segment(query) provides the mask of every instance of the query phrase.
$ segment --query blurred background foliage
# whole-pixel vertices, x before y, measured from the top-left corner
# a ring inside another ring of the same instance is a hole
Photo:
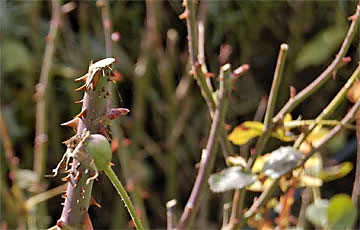
[[[129,191],[136,185],[144,202],[150,226],[154,228],[164,228],[166,224],[165,202],[174,198],[178,199],[177,214],[181,211],[188,197],[197,171],[196,166],[207,138],[210,120],[206,105],[194,80],[188,75],[186,26],[185,21],[177,18],[184,10],[180,1],[159,1],[156,16],[157,31],[150,33],[146,23],[146,3],[142,1],[108,1],[112,24],[113,36],[112,56],[117,59],[116,67],[123,77],[117,84],[118,95],[113,95],[117,104],[131,110],[129,115],[120,119],[121,126],[128,149],[128,165],[121,165],[119,155],[114,155],[115,170],[121,175],[121,169],[128,166],[130,174],[125,180]],[[206,60],[209,71],[216,75],[221,65],[229,61],[234,68],[247,62],[250,66],[250,71],[236,82],[226,120],[232,127],[243,121],[253,119],[261,99],[269,94],[279,46],[283,41],[290,46],[278,108],[288,99],[290,85],[300,90],[322,72],[334,57],[340,46],[349,25],[348,17],[354,13],[357,1],[208,1],[206,11]],[[19,159],[19,168],[33,170],[35,111],[34,93],[39,77],[50,23],[51,11],[50,1],[8,1],[0,2],[1,42],[1,111],[16,155]],[[60,127],[61,123],[69,120],[80,111],[80,105],[72,103],[82,98],[81,92],[73,91],[80,85],[72,81],[86,72],[90,60],[98,60],[105,57],[105,45],[101,11],[94,1],[74,1],[76,7],[63,15],[51,71],[50,86],[48,93],[48,142],[46,171],[49,175],[65,151],[65,147],[61,142],[73,135],[72,129]],[[106,177],[102,177],[94,186],[94,196],[103,208],[91,207],[90,214],[95,228],[127,228],[129,217]],[[306,119],[316,116],[338,91],[355,68],[359,57],[358,34],[348,53],[353,61],[339,71],[335,78],[293,112],[294,119],[300,115]],[[218,196],[207,193],[210,201],[202,205],[196,227],[220,227],[223,202],[229,200],[229,194]],[[333,159],[341,161],[355,158],[354,138],[343,132],[323,154],[326,163],[330,165]],[[1,221],[11,228],[16,227],[16,218],[10,218],[9,204],[4,201],[6,193],[12,185],[9,176],[9,168],[1,146]],[[343,179],[323,186],[326,196],[342,192],[350,194],[354,177],[353,172]],[[61,213],[62,198],[58,196],[47,201],[48,218],[42,217],[46,227],[54,225]],[[34,175],[41,177],[44,190],[60,185],[60,178],[46,178],[42,175]],[[224,60],[219,56],[220,48],[226,45],[232,53]],[[344,103],[333,118],[340,118],[351,105]],[[215,171],[225,167],[224,159],[219,155]],[[25,198],[35,195],[29,186],[24,183]],[[159,42],[147,45],[154,37]],[[280,144],[274,141],[268,149]],[[211,80],[217,86],[216,77]],[[240,150],[234,148],[235,154]]]

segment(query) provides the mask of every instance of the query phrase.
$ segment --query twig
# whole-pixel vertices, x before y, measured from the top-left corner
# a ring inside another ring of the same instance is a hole
[[[356,123],[357,131],[356,129],[357,143],[357,153],[356,162],[355,177],[352,194],[352,201],[355,207],[357,207],[357,210],[360,210],[359,208],[360,204],[359,205],[360,187],[360,112],[357,112],[356,117]],[[354,228],[355,230],[355,225]]]
[[[46,38],[46,46],[41,70],[39,82],[36,86],[36,92],[34,97],[37,102],[36,107],[36,121],[35,130],[34,153],[34,171],[41,177],[44,173],[44,167],[46,163],[46,152],[48,136],[47,135],[47,109],[48,99],[47,95],[48,85],[50,78],[50,72],[53,60],[55,47],[62,15],[61,10],[61,1],[56,0],[52,0],[52,15],[51,19],[49,32]]]
[[[271,120],[273,116],[276,104],[280,86],[282,81],[283,71],[287,54],[288,49],[288,45],[284,43],[285,44],[281,44],[279,53],[273,79],[272,87],[271,88],[269,97],[266,111],[264,121],[264,126],[266,130],[270,129],[272,124]]]
[[[177,226],[178,229],[184,229],[189,225],[191,218],[195,213],[201,198],[201,192],[205,186],[208,177],[212,169],[218,147],[221,125],[224,120],[228,102],[228,96],[230,92],[231,87],[230,74],[230,65],[228,64],[222,67],[220,71],[220,81],[219,98],[217,108],[216,108],[209,136],[206,147],[203,151],[199,171],[197,176],[189,199],[184,210],[180,219]]]
[[[349,48],[354,37],[358,32],[358,26],[360,19],[360,2],[357,6],[356,12],[353,16],[349,17],[352,21],[352,22],[347,33],[340,49],[338,53],[332,63],[326,68],[324,72],[319,75],[316,79],[305,88],[298,93],[295,97],[289,99],[289,100],[283,107],[275,117],[273,122],[275,122],[283,118],[286,113],[290,113],[294,108],[308,97],[314,92],[322,86],[332,75],[335,72],[345,64],[343,60]]]
[[[167,229],[169,230],[173,229],[173,224],[174,226],[173,220],[174,208],[176,205],[177,201],[174,199],[172,200],[171,200],[166,203],[167,215]]]
[[[302,161],[302,165],[303,164],[312,156],[323,146],[335,136],[344,126],[344,125],[349,124],[355,119],[355,116],[360,107],[360,100],[358,100],[344,117],[341,121],[341,123],[342,124],[338,125],[332,129],[330,131],[313,149],[306,155]]]
[[[359,78],[360,74],[360,63],[357,68],[349,79],[342,88],[333,99],[326,107],[316,119],[315,118],[314,124],[310,125],[307,131],[299,136],[294,144],[295,148],[299,147],[301,143],[305,140],[306,136],[315,128],[317,123],[331,115],[335,110],[341,103],[344,98],[345,98],[346,94],[355,81]]]
[[[281,82],[283,69],[285,63],[288,46],[287,44],[281,44],[277,62],[276,67],[274,74],[272,86],[268,102],[264,120],[264,132],[262,136],[260,136],[256,143],[255,148],[255,152],[249,160],[247,165],[247,169],[251,169],[257,157],[261,154],[264,149],[273,127],[272,118],[273,113],[276,105],[277,96]]]

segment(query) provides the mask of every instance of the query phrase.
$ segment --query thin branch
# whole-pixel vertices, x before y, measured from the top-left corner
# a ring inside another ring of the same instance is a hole
[[[287,54],[288,49],[288,45],[284,43],[285,44],[281,44],[279,53],[277,61],[276,68],[274,74],[272,86],[270,92],[266,111],[264,121],[264,125],[265,129],[270,129],[271,123],[271,119],[272,119],[276,104],[279,90],[281,84],[285,62]]]
[[[342,88],[333,99],[326,107],[316,119],[315,118],[314,124],[310,125],[307,131],[299,136],[294,144],[295,148],[299,147],[301,143],[305,140],[306,136],[315,128],[317,123],[331,115],[335,110],[341,103],[345,97],[348,91],[355,81],[359,78],[360,74],[360,63],[357,68],[349,79]]]
[[[352,22],[347,33],[340,49],[338,53],[332,63],[328,66],[324,72],[319,75],[316,79],[294,97],[289,99],[289,100],[275,117],[274,122],[283,118],[286,113],[290,113],[293,109],[308,97],[314,92],[320,88],[332,75],[335,72],[345,64],[343,59],[345,56],[350,46],[353,39],[358,32],[358,26],[360,19],[360,3],[359,3],[356,10],[355,14],[349,18]]]
[[[341,121],[341,123],[342,124],[338,125],[332,129],[330,131],[313,149],[306,155],[302,161],[302,165],[322,147],[329,141],[338,133],[339,133],[342,128],[347,124],[350,124],[355,118],[356,114],[360,107],[360,100],[358,100],[344,117]]]
[[[224,120],[228,102],[228,96],[230,92],[231,87],[230,74],[230,65],[228,64],[221,68],[220,77],[220,81],[219,98],[217,108],[216,108],[206,148],[203,151],[199,171],[197,176],[189,199],[178,223],[177,228],[182,229],[186,228],[190,223],[192,215],[194,216],[201,199],[201,192],[204,188],[206,184],[207,179],[212,169],[216,154],[218,148],[221,125]]]
[[[46,164],[46,152],[48,136],[47,133],[47,110],[48,99],[47,95],[48,85],[50,78],[50,72],[53,60],[55,47],[59,29],[61,22],[61,18],[62,14],[61,9],[61,1],[56,0],[52,0],[52,15],[50,23],[50,27],[49,32],[46,38],[46,46],[41,70],[39,82],[36,86],[36,92],[34,95],[35,100],[37,101],[36,108],[36,121],[35,130],[34,153],[34,171],[41,177],[44,173],[44,167]]]
[[[353,187],[352,196],[352,201],[355,207],[357,207],[359,211],[359,205],[360,187],[360,112],[357,112],[356,117],[356,126],[357,128],[356,132],[357,140],[357,153],[356,164],[355,175],[355,179]]]

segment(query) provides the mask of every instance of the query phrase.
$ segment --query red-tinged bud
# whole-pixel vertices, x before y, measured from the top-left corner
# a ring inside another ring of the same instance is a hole
[[[207,78],[211,78],[214,77],[214,74],[210,72],[206,72],[208,73],[205,73],[205,77]]]
[[[127,138],[125,138],[124,140],[123,138],[123,143],[125,147],[129,147],[131,144],[131,139]]]
[[[111,35],[111,37],[112,41],[116,42],[120,41],[121,37],[121,34],[120,33],[116,31],[117,32],[113,32]]]
[[[77,130],[80,118],[75,118],[67,122],[61,124],[62,126],[66,126],[70,127],[76,132]]]
[[[294,98],[296,96],[297,92],[294,86],[290,86],[289,88],[290,92],[290,98]]]
[[[244,64],[242,65],[233,71],[233,75],[237,78],[238,78],[242,75],[251,68],[250,67],[248,64]]]
[[[88,77],[88,73],[86,73],[86,74],[80,77],[75,79],[76,82],[81,81],[86,82]]]
[[[75,116],[75,118],[85,117],[86,115],[86,109],[83,109],[80,113]]]
[[[117,118],[123,115],[127,115],[128,114],[130,110],[125,108],[113,108],[109,110],[107,114],[108,119],[112,120]]]
[[[343,57],[342,61],[346,64],[350,62],[351,62],[351,57],[347,56],[348,57]]]
[[[119,147],[119,142],[118,138],[113,138],[111,142],[111,148],[113,152],[117,151]]]
[[[332,77],[335,81],[336,78],[337,72],[335,69],[332,73]]]
[[[112,75],[109,80],[115,83],[116,82],[121,81],[123,78],[121,74],[121,73],[116,70],[115,69],[112,73]]]

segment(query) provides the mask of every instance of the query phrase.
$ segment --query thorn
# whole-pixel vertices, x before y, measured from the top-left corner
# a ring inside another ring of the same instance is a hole
[[[116,165],[112,162],[109,162],[108,164],[109,166],[113,166]]]
[[[186,10],[181,14],[179,15],[179,19],[184,19],[188,18],[189,14],[189,10],[188,9],[184,9]]]
[[[66,126],[70,127],[76,132],[77,130],[80,118],[74,117],[76,118],[74,118],[71,120],[67,122],[61,124],[61,126]]]
[[[77,104],[83,103],[84,99],[82,99],[80,100],[73,102]]]
[[[97,203],[95,199],[91,196],[89,206],[94,205],[98,207],[99,208],[101,208],[101,205],[98,203]]]
[[[75,91],[87,90],[86,89],[86,84],[85,84],[80,87],[75,89]]]
[[[70,181],[69,177],[70,179],[70,174],[68,174],[68,175],[60,179],[63,181],[68,182]]]
[[[76,82],[81,81],[82,81],[86,82],[88,77],[88,73],[86,73],[86,74],[80,77],[75,79]]]
[[[77,181],[79,181],[81,179],[82,173],[81,171],[77,171],[76,176],[73,178]]]
[[[86,113],[86,109],[83,109],[80,113],[75,116],[75,118],[85,117]]]
[[[64,192],[61,196],[61,198],[65,198],[63,199],[67,198],[67,194],[65,193]]]
[[[68,211],[69,214],[72,210],[71,207]]]

